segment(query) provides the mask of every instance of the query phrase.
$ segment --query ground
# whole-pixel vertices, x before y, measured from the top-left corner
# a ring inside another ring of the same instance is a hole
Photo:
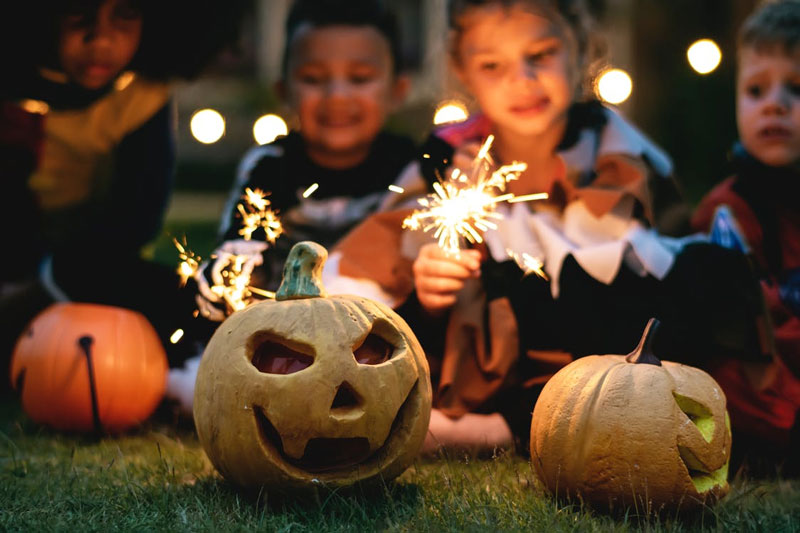
[[[756,481],[740,477],[734,480],[732,493],[721,503],[696,515],[679,512],[658,519],[635,509],[614,517],[594,513],[577,503],[556,502],[537,488],[528,460],[508,453],[478,460],[455,456],[419,461],[397,480],[374,487],[359,487],[349,492],[317,492],[291,498],[281,497],[268,493],[244,494],[217,475],[203,451],[188,420],[173,419],[163,413],[127,435],[99,438],[55,433],[28,420],[16,400],[6,401],[0,409],[0,531],[352,531],[698,531],[748,531],[781,532],[800,531],[800,482],[776,479]]]

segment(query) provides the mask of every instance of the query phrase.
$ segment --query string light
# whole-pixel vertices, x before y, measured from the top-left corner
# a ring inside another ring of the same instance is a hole
[[[448,100],[439,105],[434,115],[433,122],[436,125],[461,122],[468,118],[468,111],[465,105],[459,101],[455,100]]]
[[[190,129],[192,134],[196,140],[204,144],[212,144],[218,141],[225,134],[225,121],[221,114],[217,111],[212,109],[203,109],[194,113],[190,122]]]
[[[687,50],[687,58],[691,67],[700,74],[707,74],[713,72],[719,65],[723,56],[719,47],[712,39],[702,39],[693,43]]]
[[[597,96],[607,103],[614,104],[619,104],[627,100],[632,92],[633,85],[630,75],[622,69],[612,68],[601,73],[596,82],[595,89]]]
[[[266,114],[257,119],[253,127],[253,134],[256,141],[259,145],[267,144],[273,142],[277,137],[288,135],[288,127],[286,123],[280,116],[273,114]]]

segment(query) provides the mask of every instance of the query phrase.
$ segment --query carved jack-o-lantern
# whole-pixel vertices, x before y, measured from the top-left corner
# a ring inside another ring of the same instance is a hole
[[[117,431],[131,427],[147,418],[154,410],[163,397],[168,372],[166,355],[157,334],[145,317],[137,312],[121,308],[87,303],[56,303],[40,313],[28,326],[18,341],[13,356],[11,368],[12,383],[20,395],[23,409],[34,420],[61,430],[84,431],[96,430]]]
[[[355,296],[327,296],[320,282],[321,269],[328,252],[316,243],[305,242],[295,245],[288,257],[276,301],[264,301],[232,314],[217,330],[204,353],[195,386],[194,416],[200,441],[215,466],[229,480],[241,486],[264,486],[282,489],[305,488],[316,482],[335,487],[362,481],[393,478],[407,468],[420,450],[428,426],[431,404],[431,388],[427,361],[417,340],[405,322],[385,305]]]
[[[644,503],[647,509],[656,511],[677,506],[684,508],[715,500],[728,493],[727,473],[731,447],[731,436],[724,394],[716,382],[706,373],[696,368],[656,359],[649,347],[657,322],[652,319],[638,348],[626,357],[610,355],[581,358],[560,370],[545,386],[534,408],[531,432],[531,457],[537,476],[550,491],[560,496],[571,495],[602,507],[621,507]]]

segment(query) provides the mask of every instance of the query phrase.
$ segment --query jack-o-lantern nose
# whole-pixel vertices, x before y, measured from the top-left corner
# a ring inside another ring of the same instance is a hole
[[[331,405],[331,410],[348,410],[360,406],[362,402],[358,394],[353,389],[351,385],[345,381],[339,387]]]

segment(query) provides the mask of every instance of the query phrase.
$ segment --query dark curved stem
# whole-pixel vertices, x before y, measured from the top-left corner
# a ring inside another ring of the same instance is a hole
[[[632,352],[626,356],[626,361],[630,363],[643,364],[650,364],[658,366],[662,366],[660,359],[653,353],[652,346],[655,335],[661,323],[655,318],[651,318],[648,322],[638,346]]]
[[[89,335],[86,335],[79,338],[78,343],[83,350],[86,356],[89,380],[92,408],[93,421],[95,432],[98,434],[102,433],[102,426],[99,415],[99,411],[96,387],[96,383],[94,370],[93,359],[91,352],[91,347],[93,343],[93,337]]]

